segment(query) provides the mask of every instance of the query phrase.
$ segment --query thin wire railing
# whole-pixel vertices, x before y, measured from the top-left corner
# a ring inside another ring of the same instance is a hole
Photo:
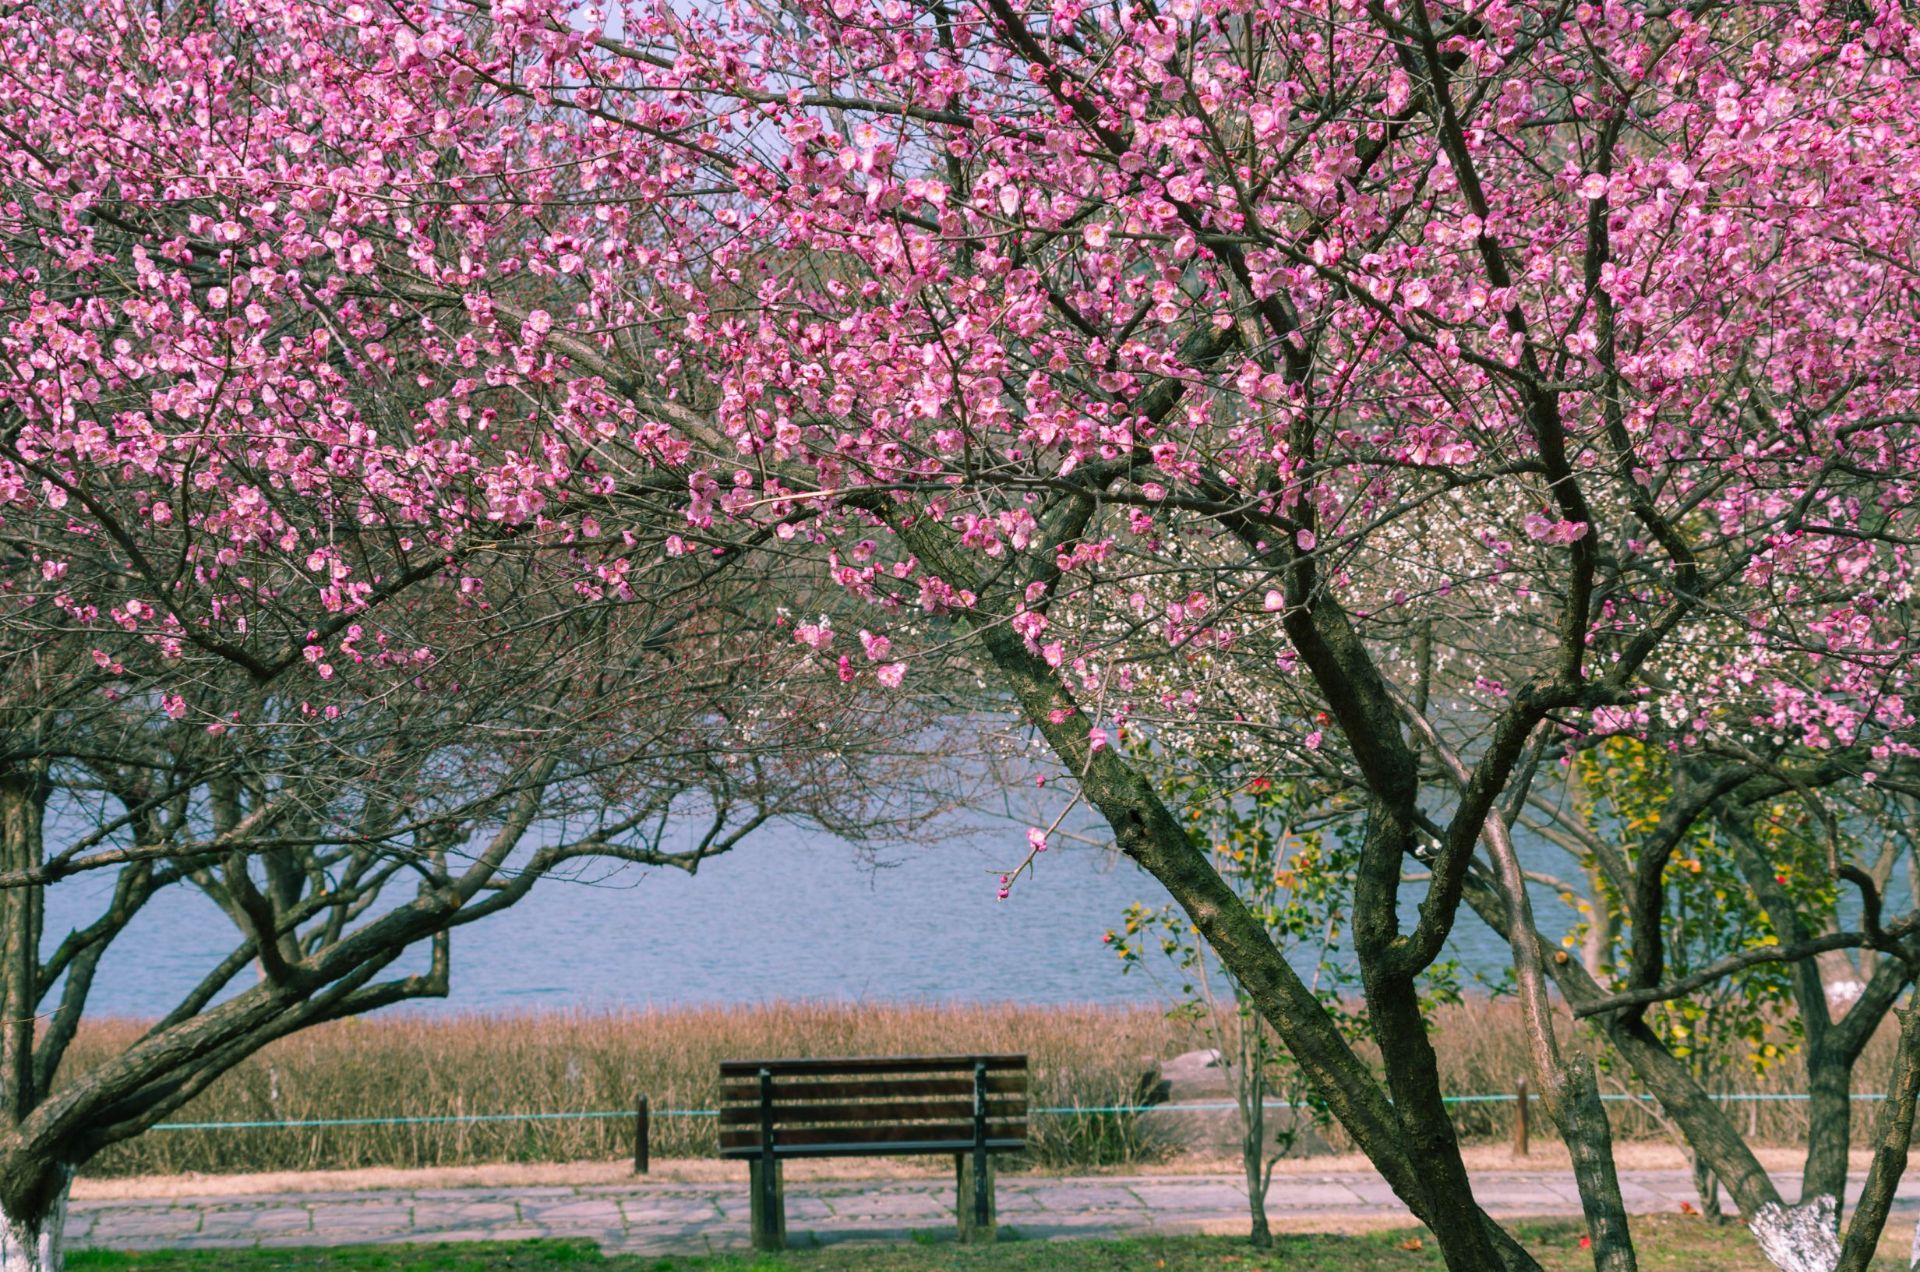
[[[613,1110],[431,1115],[380,1117],[158,1123],[150,1131],[201,1131],[363,1127],[614,1119],[633,1119],[635,1109]],[[1201,1101],[1142,1105],[1060,1106],[1029,1108],[1028,1116],[1098,1116],[1225,1111],[1239,1107],[1233,1101]],[[1804,1102],[1810,1098],[1806,1093],[1723,1093],[1710,1098],[1731,1102]],[[1515,1103],[1520,1097],[1516,1092],[1443,1096],[1444,1104]],[[650,1109],[650,1117],[703,1118],[719,1116],[716,1109]],[[1307,1110],[1315,1107],[1281,1100],[1264,1101],[1265,1108],[1288,1111]],[[1625,1094],[1602,1094],[1600,1099],[1611,1102],[1638,1101],[1641,1097]],[[1854,1093],[1850,1099],[1863,1102],[1882,1101],[1887,1096],[1877,1093]]]

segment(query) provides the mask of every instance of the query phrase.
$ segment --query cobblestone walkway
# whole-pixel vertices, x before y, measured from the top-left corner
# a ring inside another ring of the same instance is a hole
[[[748,1200],[743,1171],[738,1185],[650,1183],[570,1187],[486,1188],[74,1202],[67,1232],[72,1245],[120,1249],[494,1240],[548,1237],[588,1237],[611,1251],[664,1254],[735,1250],[747,1245]],[[997,1192],[1001,1224],[1030,1240],[1155,1231],[1227,1230],[1245,1220],[1245,1186],[1233,1175],[1113,1177],[1003,1176]],[[951,1229],[953,1184],[934,1179],[789,1183],[787,1190],[788,1239],[795,1247],[853,1239],[900,1240],[915,1232]],[[1383,1219],[1407,1214],[1382,1180],[1367,1173],[1276,1176],[1267,1205],[1275,1223]],[[1475,1194],[1495,1216],[1577,1215],[1580,1208],[1571,1175],[1517,1171],[1476,1173]],[[1674,1211],[1696,1199],[1687,1172],[1630,1170],[1621,1176],[1626,1202],[1634,1212]],[[1895,1222],[1920,1214],[1920,1179],[1901,1186]],[[1794,1196],[1798,1180],[1781,1178],[1782,1195]]]

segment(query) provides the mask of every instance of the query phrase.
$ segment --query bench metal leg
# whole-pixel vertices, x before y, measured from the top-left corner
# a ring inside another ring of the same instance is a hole
[[[965,1244],[988,1244],[997,1240],[997,1220],[992,1159],[984,1154],[969,1154],[956,1155],[957,1211],[959,1240]]]
[[[766,1161],[754,1159],[749,1162],[750,1172],[750,1215],[752,1248],[758,1251],[780,1251],[786,1248],[782,1163],[777,1159]]]

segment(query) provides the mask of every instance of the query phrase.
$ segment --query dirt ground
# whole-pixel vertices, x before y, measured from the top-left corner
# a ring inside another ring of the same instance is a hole
[[[72,1195],[75,1200],[137,1200],[192,1196],[241,1196],[297,1193],[476,1187],[493,1188],[621,1184],[635,1181],[631,1160],[485,1165],[409,1170],[391,1168],[223,1175],[197,1173],[75,1180]],[[789,1181],[910,1178],[948,1175],[953,1167],[943,1159],[807,1159],[788,1163],[784,1171]],[[1464,1155],[1470,1170],[1567,1172],[1570,1168],[1563,1146],[1542,1142],[1527,1157],[1516,1157],[1507,1146],[1468,1146]],[[745,1164],[714,1159],[656,1159],[646,1179],[669,1183],[710,1183],[745,1179]],[[1147,1168],[1132,1166],[1104,1170],[1080,1168],[1056,1173],[1076,1176],[1238,1173],[1238,1159],[1195,1156],[1178,1158]],[[1648,1143],[1617,1144],[1617,1163],[1622,1170],[1680,1170],[1689,1166],[1684,1153],[1676,1146]],[[1289,1159],[1277,1164],[1276,1176],[1363,1171],[1370,1167],[1360,1154],[1338,1154]],[[1792,1149],[1760,1149],[1756,1154],[1769,1170],[1796,1171],[1802,1156]],[[1869,1160],[1867,1152],[1853,1153],[1854,1170],[1866,1170]]]

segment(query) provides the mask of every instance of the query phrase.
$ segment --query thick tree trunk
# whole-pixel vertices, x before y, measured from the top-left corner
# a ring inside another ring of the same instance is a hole
[[[1638,1264],[1614,1160],[1610,1126],[1600,1096],[1592,1060],[1582,1052],[1567,1058],[1554,1076],[1556,1120],[1570,1155],[1592,1244],[1595,1272],[1634,1272]]]
[[[42,890],[36,886],[0,890],[0,1017],[0,1119],[10,1129],[18,1127],[38,1103],[33,1052],[38,1002],[38,951],[42,911]],[[62,1266],[62,1236],[71,1171],[41,1156],[14,1154],[0,1159],[0,1272],[57,1272]],[[29,870],[41,863],[45,789],[38,768],[18,765],[0,772],[0,865],[11,871]]]
[[[1851,1131],[1851,1064],[1826,1044],[1809,1050],[1806,1060],[1808,1068],[1809,1125],[1801,1197],[1807,1199],[1822,1195],[1835,1196],[1837,1205],[1843,1207]]]
[[[1493,1241],[1481,1220],[1438,1076],[1438,1062],[1425,1029],[1415,985],[1402,977],[1363,974],[1368,1008],[1404,1137],[1425,1177],[1431,1212],[1421,1216],[1434,1233],[1448,1267],[1460,1271],[1498,1267]]]
[[[0,1171],[4,1184],[0,1186],[0,1272],[60,1272],[64,1265],[64,1228],[72,1172],[63,1166],[40,1163],[26,1163]]]
[[[1093,751],[1087,741],[1088,721],[1045,663],[1028,653],[1010,629],[985,624],[978,634],[1028,717],[1060,758],[1079,774],[1089,802],[1107,821],[1121,850],[1156,877],[1182,906],[1227,970],[1237,977],[1330,1110],[1417,1218],[1472,1252],[1447,1260],[1459,1272],[1499,1268],[1537,1272],[1538,1263],[1477,1206],[1450,1129],[1411,1124],[1399,1106],[1406,1089],[1422,1081],[1407,1071],[1424,1069],[1427,1101],[1409,1101],[1440,1109],[1437,1070],[1410,980],[1389,987],[1390,1004],[1369,998],[1370,1009],[1399,1017],[1387,1035],[1397,1043],[1385,1057],[1389,1076],[1398,1079],[1392,1104],[1384,1097],[1376,1081],[1345,1040],[1321,1003],[1274,946],[1267,932],[1200,853],[1138,772],[1108,749]],[[937,546],[922,538],[908,540],[929,560],[945,567]],[[1448,1147],[1455,1170],[1433,1168],[1446,1156]]]
[[[0,1120],[15,1127],[33,1110],[37,1100],[33,1051],[39,1002],[38,977],[44,890],[36,885],[0,890]],[[15,873],[39,866],[42,855],[42,824],[47,793],[38,765],[9,765],[0,771],[0,869]]]

